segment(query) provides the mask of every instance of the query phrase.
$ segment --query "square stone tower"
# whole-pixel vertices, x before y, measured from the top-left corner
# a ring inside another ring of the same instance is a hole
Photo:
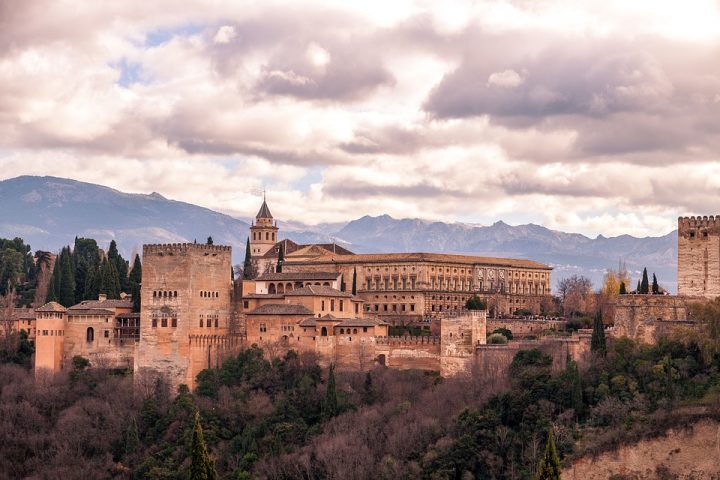
[[[216,366],[220,361],[218,347],[229,332],[232,310],[231,248],[227,246],[196,244],[171,244],[167,245],[143,245],[143,272],[141,292],[141,316],[140,339],[135,357],[135,375],[147,372],[164,375],[174,388],[183,383],[193,389],[196,375],[203,369]]]
[[[709,298],[720,296],[720,216],[704,216],[702,217],[679,217],[678,222],[678,295],[703,296]]]

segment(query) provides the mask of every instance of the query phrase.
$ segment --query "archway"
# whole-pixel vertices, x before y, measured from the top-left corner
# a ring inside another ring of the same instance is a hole
[[[94,331],[93,327],[88,327],[86,333],[86,341],[89,342],[93,342],[94,340]]]
[[[321,329],[321,336],[327,336],[327,328],[323,326]]]
[[[386,358],[385,354],[380,354],[379,356],[378,354],[377,360],[378,364],[384,366],[386,365]]]
[[[269,294],[276,294],[276,288],[274,283],[270,283],[272,284],[269,284],[268,291]]]
[[[280,294],[284,294],[285,292],[284,284],[280,283],[277,286],[277,293]]]

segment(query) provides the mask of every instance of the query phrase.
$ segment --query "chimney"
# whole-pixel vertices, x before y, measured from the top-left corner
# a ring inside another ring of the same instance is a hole
[[[107,295],[103,293],[100,293],[98,297],[98,301],[103,302],[107,300]]]

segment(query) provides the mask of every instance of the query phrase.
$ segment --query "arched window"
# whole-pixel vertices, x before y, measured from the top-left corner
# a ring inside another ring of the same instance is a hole
[[[321,329],[321,336],[327,336],[327,328],[323,326]]]
[[[276,288],[274,283],[271,283],[268,288],[268,293],[271,294],[275,294],[276,292]]]
[[[201,329],[204,325],[203,318],[200,318],[199,323],[199,327],[201,327]]]
[[[357,332],[358,332],[356,328],[353,329],[353,334],[357,334]]]
[[[86,333],[86,341],[89,342],[93,342],[94,340],[94,330],[92,327],[88,327]]]
[[[341,335],[345,333],[343,327],[342,329],[341,327],[340,332]]]

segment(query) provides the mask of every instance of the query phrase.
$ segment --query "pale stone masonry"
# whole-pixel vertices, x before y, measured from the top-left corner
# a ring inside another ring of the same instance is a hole
[[[678,221],[678,295],[701,296],[708,298],[714,298],[720,295],[720,216],[680,217]]]

